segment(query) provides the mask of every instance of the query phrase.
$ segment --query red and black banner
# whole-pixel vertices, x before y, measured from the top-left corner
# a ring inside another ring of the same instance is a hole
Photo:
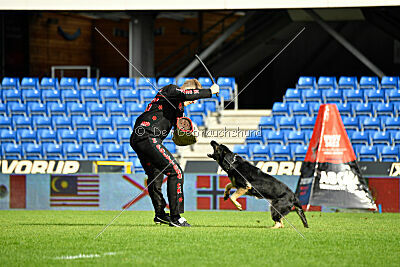
[[[300,179],[296,190],[302,205],[323,206],[346,208],[369,209],[377,209],[365,180],[362,176],[356,160],[356,157],[337,108],[335,104],[321,105],[319,110],[316,122],[305,159],[302,165]]]

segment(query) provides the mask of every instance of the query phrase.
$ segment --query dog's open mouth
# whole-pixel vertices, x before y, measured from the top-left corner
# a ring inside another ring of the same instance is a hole
[[[207,156],[211,158],[216,159],[216,149],[218,146],[219,145],[216,141],[212,140],[210,143],[210,144],[213,148],[214,151],[213,154],[207,154]]]

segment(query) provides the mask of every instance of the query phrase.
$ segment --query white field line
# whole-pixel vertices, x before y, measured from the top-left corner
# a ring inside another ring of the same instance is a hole
[[[70,256],[64,256],[56,257],[53,259],[62,260],[71,260],[87,258],[99,258],[103,256],[112,256],[118,254],[115,252],[106,252],[108,253],[98,254],[82,254]]]

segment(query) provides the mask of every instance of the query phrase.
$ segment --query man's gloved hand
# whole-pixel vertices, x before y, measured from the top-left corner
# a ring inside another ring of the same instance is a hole
[[[220,89],[219,86],[220,85],[214,84],[210,87],[210,89],[213,95],[214,94],[218,94]]]

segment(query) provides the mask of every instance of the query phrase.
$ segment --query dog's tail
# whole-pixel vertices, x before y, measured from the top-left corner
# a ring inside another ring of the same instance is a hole
[[[308,223],[303,210],[301,205],[297,197],[295,197],[294,205],[296,210],[296,212],[299,216],[300,217],[303,224],[305,228],[309,228]]]

